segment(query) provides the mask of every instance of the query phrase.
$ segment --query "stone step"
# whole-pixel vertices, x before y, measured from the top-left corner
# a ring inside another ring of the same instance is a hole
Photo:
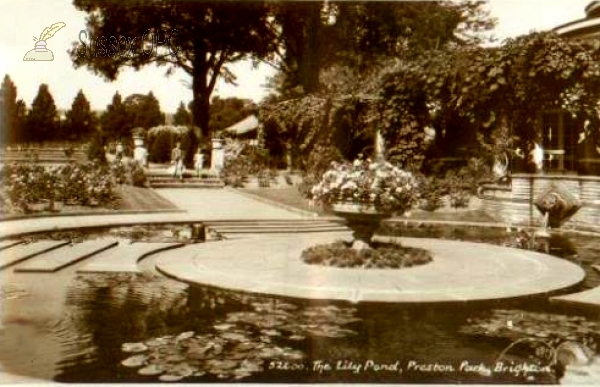
[[[15,268],[15,272],[55,272],[68,266],[76,263],[117,245],[118,241],[111,239],[97,239],[69,245],[49,252],[39,256],[35,260],[31,260],[20,266]]]
[[[220,230],[238,230],[252,229],[259,230],[282,229],[295,229],[299,228],[306,229],[313,229],[317,230],[323,228],[346,228],[345,226],[333,223],[328,224],[267,224],[245,225],[241,224],[227,225],[213,225],[208,227],[210,228]]]
[[[208,227],[211,229],[222,235],[233,234],[268,234],[287,233],[291,234],[296,233],[308,233],[333,232],[350,231],[347,227],[339,225],[330,225],[314,227],[308,226],[296,225],[282,226],[258,226],[236,227]]]
[[[192,175],[188,175],[184,174],[184,180],[199,181],[221,181],[219,177],[214,176],[204,177],[201,176],[199,177],[194,174]],[[161,181],[164,180],[179,180],[179,179],[175,177],[174,178],[172,174],[160,175],[155,175],[149,174],[148,177],[151,180]]]
[[[258,226],[277,225],[281,226],[290,225],[315,226],[330,225],[336,225],[343,224],[324,219],[271,219],[273,220],[266,219],[264,220],[222,220],[224,221],[213,220],[202,223],[210,227],[220,227],[241,226],[245,227]]]
[[[2,240],[4,241],[0,241],[0,251],[14,246],[20,244],[24,242],[20,240]]]
[[[150,187],[153,188],[204,188],[219,189],[224,188],[225,185],[223,183],[219,184],[194,183],[154,183],[150,182]]]
[[[138,266],[138,262],[148,256],[163,251],[184,246],[182,243],[141,243],[121,244],[113,248],[104,251],[94,256],[93,261],[78,269],[77,272],[140,272]]]
[[[318,229],[312,228],[287,228],[259,229],[253,228],[243,229],[227,230],[215,229],[218,233],[223,235],[244,234],[279,234],[302,233],[317,233],[349,231],[347,228],[339,227],[332,227],[330,228],[322,228]]]
[[[40,241],[26,244],[18,244],[0,251],[0,270],[1,270],[36,256],[61,247],[69,243],[68,242],[62,241]]]

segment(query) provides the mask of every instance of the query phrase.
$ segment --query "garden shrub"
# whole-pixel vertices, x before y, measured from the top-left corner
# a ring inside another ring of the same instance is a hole
[[[339,162],[343,160],[343,158],[340,152],[335,146],[329,145],[317,145],[310,154],[305,164],[307,168],[303,172],[301,183],[298,185],[298,189],[303,196],[310,198],[312,187],[319,183],[323,175],[331,166],[333,162]]]
[[[142,168],[136,163],[127,164],[115,163],[109,166],[96,163],[71,163],[57,167],[47,167],[35,164],[12,164],[4,166],[2,170],[2,183],[0,187],[0,195],[3,199],[3,209],[13,212],[20,212],[27,211],[29,204],[37,203],[46,201],[51,202],[61,201],[71,205],[97,205],[108,206],[112,204],[116,198],[114,191],[116,184],[131,184],[139,186],[145,185],[146,177]]]
[[[419,185],[420,189],[420,201],[419,208],[423,209],[423,210],[432,212],[442,207],[443,207],[443,188],[440,183],[440,180],[434,176],[424,177],[426,176],[421,176]]]
[[[267,152],[249,144],[232,141],[226,143],[225,148],[224,167],[221,172],[221,176],[226,184],[235,187],[241,187],[250,175],[258,175],[260,181],[261,177],[264,183],[266,177],[270,181],[269,169],[267,169],[268,161],[268,156]]]

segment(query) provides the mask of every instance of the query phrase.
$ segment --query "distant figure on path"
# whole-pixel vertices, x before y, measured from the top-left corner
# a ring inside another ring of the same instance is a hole
[[[171,155],[171,163],[173,167],[173,177],[178,177],[183,180],[183,156],[182,151],[180,147],[180,143],[178,142],[177,141],[175,148],[173,148]]]
[[[122,141],[118,141],[116,145],[115,152],[115,158],[117,162],[121,162],[123,156],[124,150],[124,148],[121,142]]]
[[[203,169],[204,161],[204,156],[200,147],[197,149],[197,153],[194,156],[194,167],[196,171],[198,177],[200,177],[201,170]]]

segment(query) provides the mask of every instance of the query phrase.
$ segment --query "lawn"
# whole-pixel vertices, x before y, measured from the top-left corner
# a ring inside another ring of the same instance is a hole
[[[294,187],[286,187],[284,188],[262,188],[242,189],[242,191],[270,201],[279,203],[306,211],[314,212],[321,216],[333,215],[320,206],[311,206],[308,200],[302,196],[298,190]],[[432,212],[417,209],[411,212],[410,219],[440,221],[486,222],[496,222],[493,218],[480,209],[478,200],[473,200],[473,208],[459,209],[447,208],[445,207]]]
[[[120,185],[115,190],[118,197],[115,209],[120,210],[153,211],[151,210],[175,210],[179,209],[175,205],[158,194],[153,190],[148,188],[136,187],[129,185]]]

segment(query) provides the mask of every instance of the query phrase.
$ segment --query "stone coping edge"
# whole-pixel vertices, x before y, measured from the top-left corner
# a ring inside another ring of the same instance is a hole
[[[547,297],[577,286],[584,278],[583,269],[553,256],[549,261],[545,254],[517,250],[505,247],[480,243],[441,240],[425,238],[401,238],[409,246],[431,248],[437,255],[444,251],[446,255],[433,262],[437,267],[433,273],[423,267],[409,268],[404,271],[397,271],[327,268],[315,268],[289,260],[289,244],[281,239],[267,238],[253,241],[259,245],[247,251],[243,258],[233,258],[233,262],[222,259],[240,244],[241,240],[228,242],[217,251],[206,249],[190,251],[187,257],[164,256],[154,265],[157,271],[168,277],[185,283],[252,294],[259,294],[287,298],[357,303],[434,304],[486,302],[500,300],[507,301],[531,297]],[[511,270],[502,265],[497,266],[497,262],[524,263],[531,269],[543,264],[543,269],[536,269],[539,273],[518,275],[514,283],[505,284],[501,278],[490,284],[486,276],[498,271],[486,269],[474,277],[467,264],[473,257],[463,257],[457,246],[478,246],[486,256],[485,262],[474,260],[476,272],[492,265],[500,268],[499,275],[504,279]],[[299,238],[299,245],[291,249],[298,254],[302,248],[316,242],[324,242],[332,237],[310,237]],[[454,279],[444,280],[450,272],[474,281],[474,286],[468,287],[455,283]],[[262,257],[265,245],[273,248],[286,247],[280,253]],[[290,270],[300,275],[281,283],[278,274]],[[439,290],[439,279],[450,286],[449,292]],[[429,283],[437,283],[437,287],[421,292],[422,286]],[[252,265],[235,262],[251,258],[255,261]],[[573,266],[566,279],[562,271]],[[508,257],[497,255],[511,252]],[[485,283],[492,287],[480,286]],[[309,278],[319,278],[316,282]]]
[[[58,217],[67,217],[72,216],[76,217],[81,216],[94,216],[129,215],[149,214],[172,213],[186,213],[186,210],[178,209],[159,209],[155,210],[130,210],[96,211],[85,211],[69,212],[49,213],[34,215],[12,215],[0,217],[0,222],[19,220],[31,220]]]

